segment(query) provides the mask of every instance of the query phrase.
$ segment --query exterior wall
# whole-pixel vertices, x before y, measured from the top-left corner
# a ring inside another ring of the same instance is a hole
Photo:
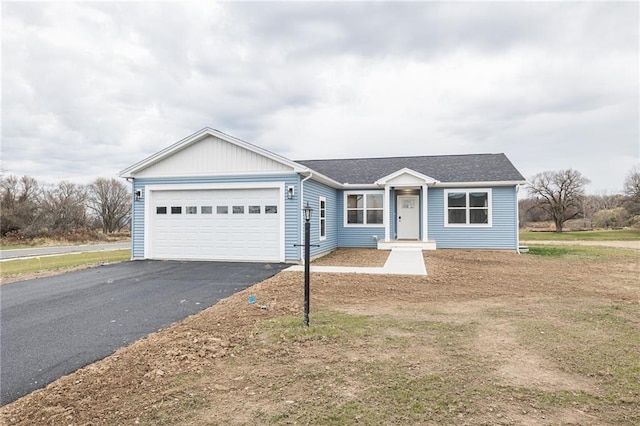
[[[337,194],[337,211],[336,220],[338,239],[338,247],[352,247],[377,248],[377,239],[383,241],[385,236],[385,231],[384,226],[370,226],[344,227],[344,191],[338,189]],[[350,187],[349,191],[355,190]]]
[[[318,244],[320,247],[311,247],[310,254],[313,258],[313,256],[333,250],[338,247],[337,216],[337,205],[338,191],[335,189],[318,182],[311,179],[304,182],[302,207],[309,201],[309,206],[313,209],[310,224],[310,244]],[[319,197],[326,197],[326,239],[321,241],[319,232],[320,228],[319,221]],[[302,225],[301,226],[299,243],[302,244],[304,237]],[[303,259],[303,246],[298,248],[298,256]]]
[[[285,165],[252,151],[212,136],[208,136],[198,141],[165,159],[137,173],[137,177],[193,176],[230,175],[244,173],[260,173],[275,172],[284,173],[293,170]]]
[[[496,249],[518,249],[517,209],[517,194],[515,185],[508,187],[492,187],[492,227],[444,227],[444,188],[428,188],[428,234],[429,240],[435,240],[438,248],[473,248]]]
[[[293,245],[300,241],[300,207],[300,177],[297,173],[280,175],[217,177],[171,178],[136,178],[133,182],[133,193],[139,189],[144,195],[145,185],[179,184],[214,183],[246,183],[248,188],[252,182],[284,182],[285,190],[289,186],[294,186],[294,197],[290,200],[285,197],[281,204],[285,217],[285,261],[299,261],[299,250]],[[145,213],[144,209],[145,203],[143,199],[139,201],[133,201],[132,216],[132,259],[144,259],[144,238],[145,226],[144,219]]]

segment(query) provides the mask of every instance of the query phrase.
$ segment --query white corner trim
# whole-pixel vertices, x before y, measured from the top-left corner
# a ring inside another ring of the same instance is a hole
[[[428,241],[428,186],[426,185],[422,185],[422,189],[421,193],[422,199],[422,238],[423,243]]]

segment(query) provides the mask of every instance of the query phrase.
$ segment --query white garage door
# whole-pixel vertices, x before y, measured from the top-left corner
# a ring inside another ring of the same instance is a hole
[[[149,258],[160,259],[234,260],[245,261],[279,261],[281,256],[281,210],[279,200],[279,190],[275,188],[255,189],[176,190],[151,191],[151,209],[149,216]]]

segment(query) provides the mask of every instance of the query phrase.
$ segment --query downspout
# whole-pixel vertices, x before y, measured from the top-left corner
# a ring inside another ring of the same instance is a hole
[[[302,211],[304,199],[304,182],[308,180],[313,176],[313,172],[309,172],[309,176],[308,176],[301,180],[300,185],[300,203],[298,212],[299,216]],[[304,221],[303,221],[301,216],[298,217],[301,217],[300,226],[300,232],[301,238],[303,234],[304,236]],[[304,247],[300,246],[300,253],[299,255],[302,262],[304,265],[303,256],[303,248]]]
[[[519,216],[518,199],[519,185],[516,184],[515,187],[516,196],[515,201],[516,223],[516,250],[517,254],[521,254],[520,250],[519,235]]]

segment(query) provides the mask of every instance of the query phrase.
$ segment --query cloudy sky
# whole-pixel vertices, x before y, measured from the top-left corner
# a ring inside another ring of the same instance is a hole
[[[527,178],[540,171],[575,168],[591,179],[590,192],[621,190],[625,174],[639,162],[639,6],[638,2],[606,3],[581,2],[401,3],[224,3],[202,2],[44,3],[2,2],[2,172],[9,174],[27,174],[51,183],[64,179],[84,183],[100,176],[116,176],[119,171],[206,126],[217,129],[292,159],[305,159],[504,152]]]

